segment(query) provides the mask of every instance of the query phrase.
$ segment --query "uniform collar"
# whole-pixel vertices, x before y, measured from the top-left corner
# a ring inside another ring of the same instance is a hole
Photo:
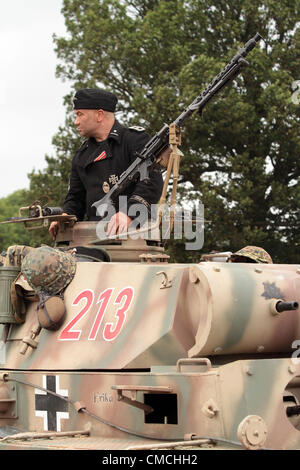
[[[122,125],[115,119],[114,125],[112,127],[106,140],[101,142],[97,142],[92,136],[82,144],[82,145],[78,151],[77,156],[78,165],[84,168],[88,166],[89,164],[93,162],[96,155],[100,147],[107,151],[107,155],[109,158],[110,153],[106,147],[109,146],[108,140],[111,139],[116,141],[119,143],[121,142],[121,138],[126,128]],[[82,156],[87,148],[92,148],[91,153],[87,158]]]
[[[122,134],[124,133],[125,127],[119,123],[116,119],[108,135],[107,139],[111,139],[115,140],[119,143],[120,143]],[[101,144],[101,142],[97,142],[94,137],[89,137],[88,140],[84,141],[80,148],[79,147],[79,151],[82,151],[86,149],[89,145],[90,144]]]
[[[125,128],[116,120],[115,119],[114,125],[113,125],[107,138],[107,139],[111,139],[115,140],[119,143],[120,143],[122,134],[123,134]]]

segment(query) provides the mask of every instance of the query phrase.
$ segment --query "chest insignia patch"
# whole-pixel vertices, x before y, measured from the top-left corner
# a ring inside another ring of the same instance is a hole
[[[117,175],[113,174],[114,175],[110,175],[109,179],[109,183],[111,183],[113,185],[117,183],[119,178]]]
[[[102,189],[104,193],[108,193],[110,189],[110,186],[108,182],[104,182],[102,186]]]
[[[107,156],[106,151],[104,151],[100,153],[101,154],[97,156],[94,160],[94,162],[98,162],[97,161],[105,159]]]

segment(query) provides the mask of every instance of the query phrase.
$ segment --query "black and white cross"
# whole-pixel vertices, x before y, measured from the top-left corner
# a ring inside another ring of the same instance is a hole
[[[68,406],[68,402],[45,391],[39,389],[35,389],[35,407],[36,411],[35,413],[37,417],[42,417],[44,421],[44,430],[49,431],[61,431],[61,419],[69,419]],[[43,375],[43,388],[61,395],[66,398],[68,397],[68,390],[61,390],[59,386],[59,376],[51,375]]]

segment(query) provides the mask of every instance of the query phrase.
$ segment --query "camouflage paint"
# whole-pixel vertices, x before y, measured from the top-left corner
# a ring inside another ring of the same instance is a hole
[[[36,414],[40,393],[35,388],[43,386],[43,382],[59,384],[59,389],[68,393],[68,404],[65,400],[60,421],[60,432],[89,429],[89,437],[63,439],[58,436],[50,441],[0,441],[1,448],[70,448],[123,449],[132,445],[152,444],[171,439],[182,440],[186,434],[193,434],[198,438],[207,436],[235,441],[241,440],[245,447],[252,445],[238,431],[242,424],[251,438],[251,425],[247,426],[248,416],[258,417],[263,424],[255,437],[260,447],[300,449],[300,434],[287,416],[282,397],[284,391],[292,379],[300,376],[300,365],[294,365],[290,358],[292,341],[300,338],[299,310],[279,313],[273,309],[279,299],[299,302],[299,266],[220,263],[208,262],[186,265],[158,263],[89,263],[77,263],[75,275],[65,291],[66,318],[57,331],[42,330],[35,340],[39,342],[36,349],[29,348],[23,356],[19,351],[22,341],[37,322],[36,301],[27,302],[26,322],[11,325],[6,345],[6,362],[0,373],[6,373],[11,381],[7,382],[5,377],[0,376],[0,393],[15,384],[17,389],[17,417],[12,416],[10,404],[0,412],[0,427],[12,426],[22,431],[44,432],[45,418]],[[163,393],[168,407],[155,405],[158,418],[148,423],[143,408],[147,397],[154,403],[156,393]],[[118,333],[114,338],[114,327],[118,325],[117,312],[124,311],[127,300],[129,306]],[[64,330],[66,337],[77,330],[81,332],[77,340],[63,341],[59,339]],[[173,420],[177,412],[177,423],[160,422],[169,408]],[[101,306],[104,317],[98,331],[93,329]],[[107,342],[103,337],[105,326],[109,324],[113,339]],[[300,397],[300,385],[297,381],[288,386]],[[96,301],[106,292],[107,310]],[[126,400],[118,400],[117,387],[122,387]],[[78,315],[88,304],[90,298],[90,310],[79,319]],[[114,305],[118,293],[131,292],[131,298],[122,293],[121,301]],[[267,429],[266,441],[260,435],[265,425]],[[214,367],[204,358],[209,355]],[[48,393],[45,403],[52,402]],[[76,324],[68,328],[75,317]],[[79,303],[73,305],[75,299],[80,299]],[[78,297],[83,292],[87,297]],[[49,406],[53,417],[54,410]]]
[[[232,289],[229,295],[233,300],[232,307],[224,312],[224,321],[230,325],[224,343],[223,347],[230,349],[237,344],[239,344],[244,334],[253,310],[252,304],[255,297],[255,290],[256,284],[254,279],[250,272],[245,270],[241,272],[240,265],[233,265],[230,274],[232,277]],[[241,314],[243,314],[243,321],[240,321]],[[247,290],[242,288],[247,284]],[[241,299],[240,292],[244,292]],[[235,299],[239,299],[239,301],[235,301]],[[235,328],[231,328],[233,324]]]

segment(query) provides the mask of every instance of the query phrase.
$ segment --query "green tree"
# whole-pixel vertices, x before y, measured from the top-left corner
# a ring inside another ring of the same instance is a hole
[[[159,0],[122,0],[64,0],[62,11],[68,32],[67,37],[55,37],[56,51],[59,61],[57,76],[71,81],[74,88],[100,86],[115,92],[119,98],[119,118],[126,124],[143,124],[151,134],[156,131],[166,122],[170,123],[205,87],[244,43],[258,31],[265,39],[248,56],[250,66],[206,108],[202,118],[195,116],[184,127],[182,148],[184,155],[181,165],[180,190],[182,200],[188,199],[201,200],[205,207],[205,216],[210,222],[206,225],[204,251],[229,249],[234,251],[248,244],[264,246],[278,262],[299,262],[300,203],[299,177],[300,170],[299,157],[300,144],[299,133],[300,107],[292,98],[294,81],[299,80],[300,29],[297,20],[299,16],[299,0],[282,0],[279,7],[275,0]],[[78,140],[71,125],[71,93],[66,99],[67,116],[66,125],[53,139],[58,152],[55,158],[47,157],[48,167],[45,171],[31,174],[31,191],[48,195],[53,203],[61,202],[67,187],[71,156]],[[186,254],[174,243],[169,250],[178,259],[199,259],[199,253]]]
[[[23,223],[11,223],[7,224],[2,224],[0,231],[0,252],[5,251],[7,247],[15,244],[26,245],[31,245],[33,241],[31,236],[31,232],[25,229]],[[22,190],[18,190],[6,197],[0,199],[0,222],[7,221],[10,217],[19,217],[19,209],[28,205],[33,202],[30,198],[29,191],[24,189]],[[24,215],[25,211],[23,211]]]

